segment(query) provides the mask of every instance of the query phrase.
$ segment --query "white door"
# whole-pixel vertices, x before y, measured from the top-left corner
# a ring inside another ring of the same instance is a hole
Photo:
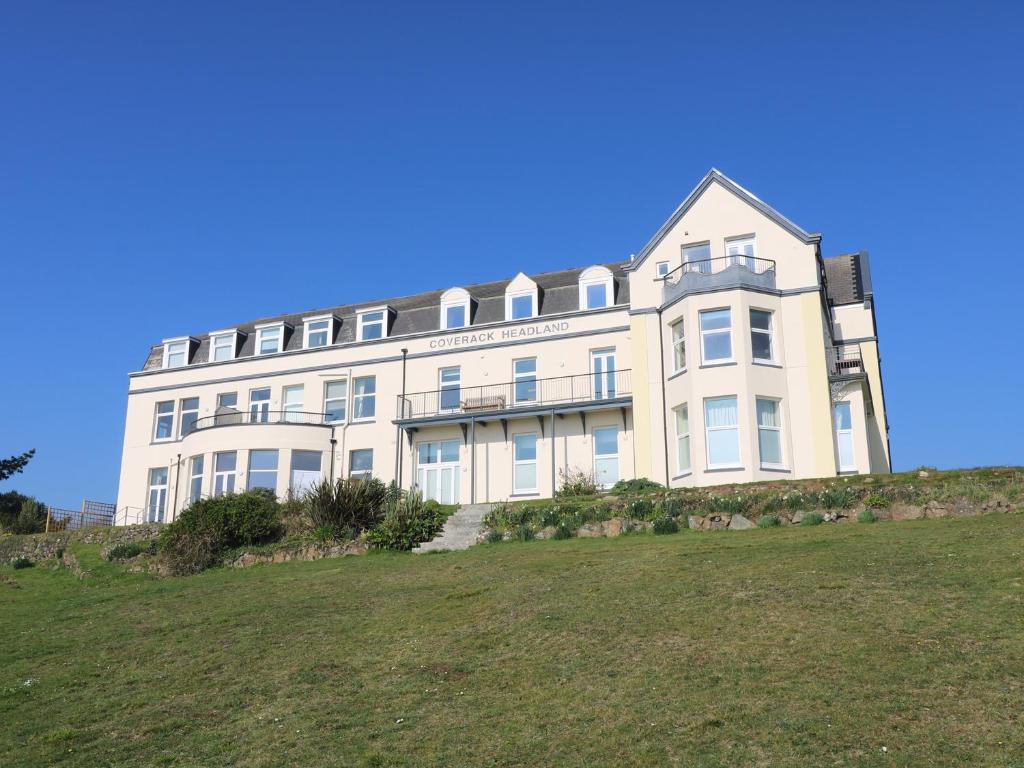
[[[618,427],[614,426],[595,428],[593,432],[594,452],[594,473],[597,484],[603,488],[610,488],[619,480]]]
[[[417,445],[417,486],[425,499],[432,499],[443,504],[458,504],[460,485],[459,440],[423,442]]]
[[[754,238],[747,238],[743,239],[728,241],[726,245],[727,264],[738,264],[753,269],[754,267],[755,247]]]
[[[854,451],[851,408],[848,401],[834,404],[834,423],[840,471],[856,471],[856,465]]]
[[[147,506],[147,522],[164,522],[168,484],[168,468],[155,468],[150,470],[149,477],[149,488]]]
[[[591,357],[591,364],[593,380],[593,399],[604,399],[616,397],[615,374],[615,354],[613,349],[606,349],[593,351]]]

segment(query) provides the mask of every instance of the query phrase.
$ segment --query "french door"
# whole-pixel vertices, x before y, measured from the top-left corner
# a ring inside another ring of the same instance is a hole
[[[726,242],[727,264],[736,264],[748,267],[750,269],[754,269],[755,243],[753,238],[743,238],[745,239],[734,240]]]
[[[425,499],[432,499],[443,504],[458,504],[460,485],[459,440],[422,442],[417,445],[417,486]]]
[[[615,369],[615,354],[614,349],[604,349],[591,352],[591,364],[593,383],[593,397],[598,400],[614,398],[616,394]]]

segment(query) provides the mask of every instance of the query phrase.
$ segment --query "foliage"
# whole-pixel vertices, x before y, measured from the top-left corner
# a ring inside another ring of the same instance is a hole
[[[890,500],[882,494],[878,492],[873,492],[864,497],[863,504],[870,509],[882,509],[888,507],[890,504]]]
[[[143,541],[136,541],[119,543],[111,547],[107,554],[108,561],[125,561],[141,555],[151,555],[157,553],[157,544],[156,540],[145,540]]]
[[[877,519],[875,512],[869,508],[861,511],[857,516],[857,521],[860,523],[874,523]]]
[[[22,472],[35,453],[35,449],[32,449],[22,454],[9,457],[5,459],[0,459],[0,481],[4,481],[14,475]]]
[[[655,519],[653,523],[653,533],[658,535],[673,534],[679,532],[679,526],[675,519],[671,517],[666,516]]]
[[[21,501],[17,516],[13,520],[9,519],[3,526],[4,530],[13,534],[30,534],[44,532],[47,516],[47,506],[31,497],[24,497],[19,494],[14,494],[20,497]]]
[[[781,525],[781,521],[778,515],[763,515],[758,522],[758,527],[765,528],[777,527]]]
[[[807,513],[803,515],[799,525],[806,526],[814,526],[822,524],[823,520],[823,515],[816,513]]]
[[[612,495],[624,495],[641,494],[664,490],[664,486],[657,482],[646,478],[636,478],[634,479],[622,479],[615,483],[610,492]]]
[[[858,497],[856,492],[848,486],[842,485],[834,485],[822,490],[819,494],[819,498],[820,506],[826,509],[845,509],[853,506],[858,502]]]
[[[573,537],[573,530],[563,523],[557,526],[551,537],[554,540],[565,540]]]
[[[333,481],[324,480],[310,488],[302,497],[302,504],[310,527],[315,530],[328,530],[332,539],[349,539],[358,537],[363,531],[372,529],[381,522],[387,505],[398,500],[400,494],[396,486],[388,486],[376,478],[346,478]]]
[[[230,494],[213,498],[200,499],[185,509],[161,534],[158,546],[172,572],[181,575],[199,572],[216,564],[225,552],[237,547],[272,542],[283,534],[279,505],[272,491],[260,488],[240,494]]]
[[[722,515],[745,514],[749,512],[752,505],[753,497],[749,494],[731,494],[719,496],[713,495],[707,497],[703,504],[704,514],[717,514]]]
[[[662,515],[673,517],[679,517],[684,511],[684,504],[682,499],[672,496],[667,496],[659,502],[658,507]]]
[[[433,539],[444,526],[446,516],[440,505],[435,502],[425,501],[418,492],[401,493],[398,498],[390,501],[387,505],[382,520],[367,533],[367,541],[375,548],[408,551],[421,543]]]
[[[559,470],[559,488],[556,493],[556,497],[572,497],[593,496],[597,494],[599,489],[594,474],[579,468],[575,468],[568,471]]]
[[[27,521],[21,520],[26,504],[31,503],[39,504],[42,509],[42,520],[45,527],[46,510],[44,506],[31,497],[14,491],[0,493],[0,530],[10,533],[29,533],[38,532],[34,530],[21,530]],[[42,526],[37,530],[43,530]]]
[[[33,562],[29,558],[25,556],[18,556],[12,563],[13,568],[17,570],[28,568],[33,566]]]
[[[652,518],[656,510],[654,502],[646,498],[640,498],[632,501],[627,508],[627,515],[635,519],[644,520],[648,520]]]
[[[487,532],[486,539],[487,543],[494,544],[502,543],[504,539],[501,531],[496,530],[492,529]]]

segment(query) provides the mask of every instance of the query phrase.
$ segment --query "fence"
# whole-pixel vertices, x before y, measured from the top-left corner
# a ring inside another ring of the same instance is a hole
[[[116,509],[114,504],[85,500],[80,510],[70,510],[49,506],[47,510],[46,532],[73,530],[92,527],[109,527],[115,524],[115,517]]]

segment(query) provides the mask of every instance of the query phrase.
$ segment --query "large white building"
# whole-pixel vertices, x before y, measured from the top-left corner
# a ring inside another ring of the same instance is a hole
[[[891,470],[870,271],[866,252],[822,258],[819,235],[805,231],[719,172],[712,169],[635,257],[624,261],[425,292],[413,296],[312,310],[164,340],[131,377],[117,508],[121,520],[170,520],[193,499],[263,485],[283,496],[316,480],[369,473],[450,504],[553,495],[562,472],[582,468],[607,486],[622,478],[647,477],[674,487]]]

